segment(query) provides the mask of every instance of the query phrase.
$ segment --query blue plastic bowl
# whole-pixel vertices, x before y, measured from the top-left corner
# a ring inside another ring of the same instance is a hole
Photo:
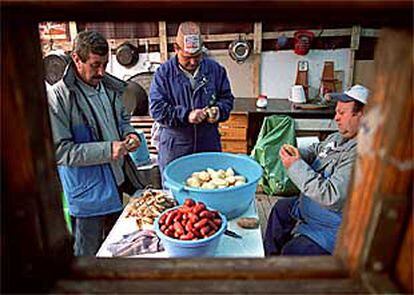
[[[155,220],[154,225],[154,229],[157,235],[161,240],[165,249],[170,257],[212,257],[217,247],[221,237],[227,228],[227,221],[225,216],[219,212],[222,222],[221,226],[218,231],[211,236],[203,239],[189,241],[172,238],[164,234],[160,229],[158,219],[163,215],[182,206],[176,206],[165,211],[157,218]],[[207,209],[212,210],[208,206]]]
[[[186,156],[177,159],[168,164],[164,171],[164,186],[172,191],[179,204],[183,204],[185,199],[189,198],[203,202],[209,207],[217,210],[224,214],[228,219],[236,218],[248,209],[250,204],[254,199],[258,181],[261,177],[263,171],[261,166],[255,161],[246,155],[214,152],[208,152],[204,153],[199,153]],[[231,167],[237,175],[245,176],[247,180],[246,184],[234,187],[218,189],[207,189],[195,188],[186,186],[186,180],[194,172],[211,168],[215,170],[220,169],[226,169]]]

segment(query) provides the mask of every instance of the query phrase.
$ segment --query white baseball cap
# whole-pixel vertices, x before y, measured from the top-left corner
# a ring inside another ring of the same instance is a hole
[[[176,42],[180,49],[187,53],[192,55],[196,55],[200,53],[202,49],[203,44],[203,40],[202,40],[200,27],[197,23],[191,22],[185,22],[180,24],[177,33]]]
[[[366,87],[358,84],[353,86],[348,90],[343,93],[330,93],[331,98],[334,99],[345,102],[358,101],[366,105],[370,92]]]

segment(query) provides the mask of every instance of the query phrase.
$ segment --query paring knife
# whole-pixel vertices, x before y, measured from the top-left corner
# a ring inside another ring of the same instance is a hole
[[[231,237],[239,239],[242,239],[242,236],[230,230],[225,230],[224,234]]]

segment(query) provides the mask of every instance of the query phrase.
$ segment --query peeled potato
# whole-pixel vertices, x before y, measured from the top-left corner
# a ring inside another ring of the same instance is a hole
[[[245,177],[240,175],[238,175],[234,176],[234,177],[236,181],[240,181],[245,183],[246,182],[246,178]]]
[[[236,181],[234,185],[235,186],[239,186],[245,184],[245,182],[243,181]]]
[[[257,218],[247,217],[242,217],[244,218],[240,218],[237,220],[237,224],[241,227],[247,229],[254,229],[259,227],[259,221]]]
[[[217,172],[219,175],[219,177],[224,179],[226,176],[226,174],[224,170],[223,169],[219,169]]]
[[[206,189],[215,189],[216,187],[216,185],[212,182],[206,182],[202,184],[201,187],[201,188]]]
[[[236,181],[236,178],[234,176],[230,176],[225,179],[229,184],[230,185],[234,185]]]
[[[189,187],[200,187],[201,184],[198,178],[194,177],[192,177],[188,179],[187,180],[186,182]]]
[[[220,179],[220,174],[217,172],[215,171],[211,173],[210,174],[211,179]]]
[[[225,173],[227,177],[234,176],[235,175],[234,171],[230,166],[226,171]]]
[[[226,180],[219,178],[215,178],[210,181],[215,184],[218,188],[218,186],[223,186],[227,187],[228,186],[228,182]]]
[[[210,174],[206,171],[202,171],[198,176],[198,177],[201,181],[205,182],[210,180]]]
[[[211,168],[207,168],[206,171],[211,175],[215,173],[217,172],[215,170]]]
[[[186,185],[190,187],[199,187],[205,189],[209,189],[224,188],[232,186],[237,186],[246,183],[246,178],[241,175],[235,175],[234,169],[230,167],[225,170],[223,169],[215,170],[211,168],[207,168],[206,170],[194,172],[191,175],[186,181]]]

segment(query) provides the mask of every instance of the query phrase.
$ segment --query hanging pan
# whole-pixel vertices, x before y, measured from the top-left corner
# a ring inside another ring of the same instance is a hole
[[[250,54],[251,50],[251,48],[248,42],[240,37],[238,39],[233,41],[229,46],[229,54],[232,59],[238,63],[243,63],[247,59]]]

